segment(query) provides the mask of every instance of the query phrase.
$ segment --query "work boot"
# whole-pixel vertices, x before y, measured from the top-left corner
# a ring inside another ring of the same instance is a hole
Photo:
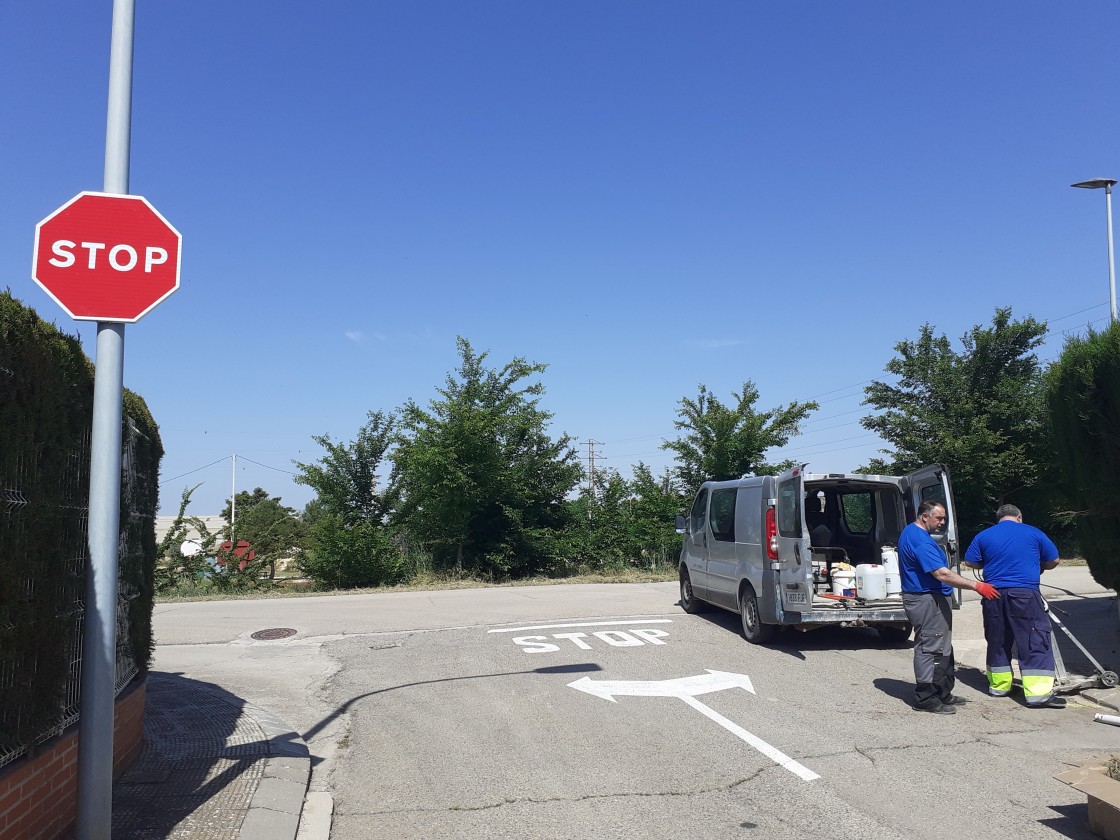
[[[917,711],[926,712],[943,715],[952,715],[956,713],[954,706],[944,704],[937,700],[936,704],[926,704],[912,706]]]
[[[1052,695],[1047,700],[1041,703],[1027,703],[1028,707],[1033,708],[1054,708],[1063,709],[1067,707],[1067,702],[1065,698]]]
[[[943,705],[956,706],[965,704],[969,702],[967,699],[956,695],[951,695],[946,699],[942,700]]]

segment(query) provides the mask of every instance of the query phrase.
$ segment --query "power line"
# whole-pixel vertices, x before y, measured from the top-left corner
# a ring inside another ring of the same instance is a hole
[[[244,456],[240,456],[240,459],[264,468],[291,475],[299,475],[299,473],[297,472],[274,467],[255,461]]]
[[[837,443],[846,442],[852,440],[864,440],[878,436],[875,434],[862,434],[834,440],[821,442],[813,444],[803,444],[801,448],[814,448],[820,446],[828,446]],[[776,453],[789,448],[789,443],[787,445],[774,450]]]
[[[1050,329],[1049,325],[1102,307],[1107,304],[1097,304],[1053,319],[1043,319],[1048,326],[1044,336],[1057,337],[1059,330]],[[817,417],[804,421],[804,426],[857,413],[874,413],[874,408],[860,408],[823,417]],[[820,397],[828,396],[864,386],[876,380],[868,379],[860,382],[823,392],[804,401],[816,401]],[[666,439],[668,435],[653,435],[632,438],[616,439],[605,443],[618,443],[657,439]],[[856,396],[856,394],[841,394],[841,396],[819,401],[823,404],[833,402]],[[812,430],[816,432],[856,425],[857,421]],[[658,454],[657,452],[626,453],[618,457],[637,457]],[[1108,316],[1088,321],[1088,327],[1108,320]],[[1078,330],[1070,329],[1060,331],[1063,337],[1067,337]],[[1051,362],[1059,356],[1040,358],[1038,362]],[[860,447],[853,446],[826,451],[828,452],[838,451]],[[810,446],[829,445],[823,443]],[[814,454],[826,454],[824,451]],[[604,442],[598,442],[601,446]],[[774,452],[783,451],[779,449]]]
[[[198,468],[164,480],[158,483],[162,485],[208,468],[229,459],[232,456],[224,456],[224,457],[204,466]]]
[[[167,479],[160,481],[160,485],[168,483],[201,471],[230,459],[232,456],[225,456],[211,463]],[[292,471],[274,467],[255,461],[244,456],[238,456],[241,460],[246,461],[260,467],[291,475],[299,475],[299,473]]]

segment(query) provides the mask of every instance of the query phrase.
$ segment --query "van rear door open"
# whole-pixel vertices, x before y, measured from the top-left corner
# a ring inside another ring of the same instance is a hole
[[[812,566],[809,542],[804,525],[803,501],[804,493],[803,467],[797,467],[778,476],[775,504],[776,511],[779,566],[777,575],[782,610],[795,613],[810,612],[812,608]]]
[[[960,556],[954,508],[948,472],[946,466],[938,464],[924,467],[902,477],[901,485],[906,498],[908,523],[914,521],[918,507],[922,501],[932,500],[944,504],[946,511],[946,525],[943,531],[931,535],[946,554],[948,566],[960,574]],[[959,609],[962,602],[962,590],[953,587],[953,607]]]

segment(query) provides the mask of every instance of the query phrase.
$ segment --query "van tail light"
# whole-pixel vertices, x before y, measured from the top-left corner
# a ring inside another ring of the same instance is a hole
[[[765,530],[767,557],[771,560],[778,560],[778,540],[775,508],[767,508],[765,520]]]

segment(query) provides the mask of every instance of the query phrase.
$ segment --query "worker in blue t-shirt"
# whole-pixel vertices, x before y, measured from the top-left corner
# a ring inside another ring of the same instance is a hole
[[[944,528],[947,516],[945,505],[933,500],[926,500],[920,504],[915,521],[904,528],[898,542],[903,607],[915,631],[914,662],[916,685],[914,709],[939,714],[955,714],[955,706],[967,701],[952,694],[955,683],[955,660],[952,645],[952,606],[949,597],[953,588],[977,590],[985,599],[999,599],[999,594],[995,588],[983,582],[967,580],[948,567],[946,555],[930,534]]]
[[[1054,544],[1041,530],[1023,523],[1020,509],[1013,505],[1003,505],[996,512],[997,523],[983,531],[974,538],[965,555],[966,566],[983,571],[984,581],[999,589],[1000,599],[982,604],[987,651],[987,672],[990,695],[1006,696],[1012,689],[1012,646],[1017,649],[1023,691],[1028,707],[1065,708],[1065,699],[1054,695],[1055,668],[1050,621],[1039,589],[1041,571],[1055,568],[1059,562],[1059,552]]]

